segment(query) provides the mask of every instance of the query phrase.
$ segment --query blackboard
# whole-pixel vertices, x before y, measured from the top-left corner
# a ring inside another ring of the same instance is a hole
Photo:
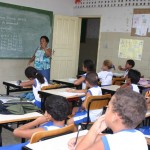
[[[40,38],[42,35],[46,35],[50,40],[49,47],[51,47],[52,35],[52,30],[53,12],[49,11],[20,6],[2,3],[0,3],[0,58],[31,58],[34,53],[34,52],[40,45]]]

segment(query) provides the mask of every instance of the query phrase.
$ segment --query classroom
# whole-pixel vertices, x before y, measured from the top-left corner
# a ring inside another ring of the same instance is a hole
[[[51,54],[50,79],[53,80],[57,79],[74,78],[82,72],[82,62],[86,59],[91,59],[95,62],[96,68],[96,72],[100,72],[103,64],[104,60],[111,60],[116,69],[114,72],[118,73],[122,73],[118,68],[119,65],[124,66],[128,58],[134,59],[135,65],[134,69],[138,70],[144,78],[150,79],[150,52],[149,47],[150,39],[150,0],[54,0],[34,0],[30,1],[16,0],[0,0],[0,13],[1,11],[1,5],[7,6],[15,9],[15,15],[8,18],[6,24],[12,26],[17,32],[18,36],[17,46],[12,54],[10,49],[3,51],[2,44],[6,45],[0,41],[0,65],[1,63],[0,72],[0,94],[6,94],[6,86],[2,83],[5,81],[9,81],[26,80],[26,77],[24,73],[30,58],[32,57],[35,51],[39,46],[39,40],[42,35],[48,35],[49,39],[49,46],[51,50]],[[135,25],[138,18],[133,18],[137,15],[142,15],[149,16],[145,20],[149,23],[145,24],[141,27]],[[128,42],[133,44],[125,53],[127,55],[127,52],[132,51],[130,48],[132,48],[136,51],[129,56],[125,57],[124,56],[123,50],[128,47]],[[27,34],[23,33],[24,29],[21,28],[25,22],[30,25],[25,30]],[[15,53],[17,48],[24,50],[27,50],[27,53]],[[21,16],[25,14],[29,16],[25,18],[19,17],[18,10],[21,10]],[[0,32],[3,35],[3,23],[1,21]],[[3,20],[3,12],[0,16],[0,20]],[[17,23],[20,23],[18,30],[17,28]],[[39,32],[39,33],[32,32],[33,30]],[[126,43],[125,47],[122,43]],[[36,17],[39,20],[36,22]],[[15,21],[17,17],[18,22]],[[29,22],[26,20],[30,19]],[[3,38],[1,34],[1,39]]]

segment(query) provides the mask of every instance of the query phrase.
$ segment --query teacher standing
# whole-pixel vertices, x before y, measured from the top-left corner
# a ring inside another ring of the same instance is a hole
[[[49,83],[50,79],[50,61],[51,53],[51,49],[47,47],[49,42],[49,40],[47,36],[41,36],[40,41],[40,47],[37,48],[34,54],[30,60],[29,59],[28,65],[30,65],[34,60],[34,66],[38,71],[40,73],[46,78]]]

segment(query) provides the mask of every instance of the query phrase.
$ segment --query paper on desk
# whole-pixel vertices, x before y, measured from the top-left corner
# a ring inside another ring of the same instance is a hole
[[[59,95],[66,97],[81,96],[86,94],[84,93],[77,93],[65,92],[60,92]]]

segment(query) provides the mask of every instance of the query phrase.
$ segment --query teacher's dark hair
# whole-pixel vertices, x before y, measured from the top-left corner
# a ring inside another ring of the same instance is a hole
[[[25,74],[27,78],[32,78],[33,79],[37,78],[40,83],[43,84],[44,82],[44,78],[42,74],[40,73],[38,73],[38,72],[34,67],[30,66],[25,69]]]
[[[43,39],[45,39],[46,42],[49,43],[49,38],[46,36],[41,36],[40,40]]]

